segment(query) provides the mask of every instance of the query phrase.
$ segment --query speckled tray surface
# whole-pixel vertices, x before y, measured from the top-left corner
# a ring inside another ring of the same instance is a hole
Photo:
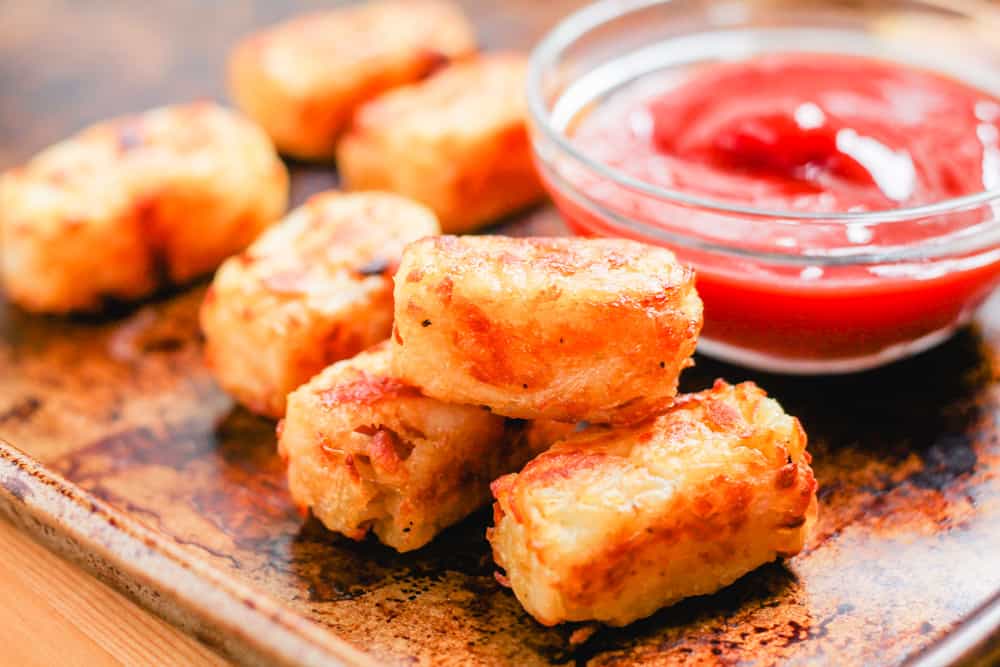
[[[66,320],[27,315],[0,301],[0,436],[14,447],[0,443],[0,511],[41,540],[239,662],[264,664],[399,663],[472,665],[815,664],[841,665],[951,662],[974,644],[983,664],[998,659],[994,629],[1000,574],[1000,299],[986,308],[977,325],[930,353],[879,371],[838,378],[784,378],[760,374],[702,359],[683,378],[684,390],[705,388],[716,377],[756,380],[806,425],[820,485],[821,519],[804,553],[786,563],[767,565],[714,596],[689,600],[626,628],[575,634],[576,626],[543,629],[522,611],[510,592],[497,585],[484,532],[490,513],[482,511],[418,552],[400,555],[372,542],[358,544],[333,536],[314,520],[303,521],[290,503],[275,446],[274,424],[240,410],[217,388],[203,366],[196,315],[203,284],[103,318]],[[223,53],[237,34],[296,10],[276,3],[78,3],[54,2],[0,4],[0,168],[11,165],[89,121],[173,100],[220,96]],[[466,3],[487,45],[524,47],[577,2],[470,2]],[[292,165],[295,201],[336,182],[330,168]],[[562,233],[561,222],[544,207],[502,226],[507,233]]]

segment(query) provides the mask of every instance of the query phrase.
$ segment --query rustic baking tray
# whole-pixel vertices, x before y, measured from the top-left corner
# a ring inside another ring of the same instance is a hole
[[[237,408],[215,385],[203,366],[196,314],[204,284],[99,318],[61,319],[26,315],[0,300],[0,438],[0,493],[0,512],[49,546],[236,661],[251,664],[637,665],[642,664],[992,664],[1000,659],[996,634],[1000,611],[1000,299],[985,309],[979,323],[930,353],[879,371],[836,378],[786,378],[755,373],[702,358],[682,379],[685,390],[707,387],[716,376],[757,381],[805,423],[820,485],[821,517],[804,553],[785,563],[764,566],[716,595],[688,600],[622,630],[575,625],[544,629],[523,612],[511,594],[496,583],[484,532],[489,512],[475,515],[418,552],[400,555],[373,542],[357,544],[327,533],[315,520],[304,520],[289,502],[272,424]],[[0,4],[0,167],[9,166],[88,121],[158,103],[220,94],[224,49],[238,34],[297,10],[294,4],[180,2],[146,7],[144,3],[76,3],[66,2]],[[552,22],[579,2],[466,2],[487,46],[526,47]],[[336,183],[331,168],[292,165],[294,200]],[[563,233],[553,211],[541,208],[499,227],[509,233]]]

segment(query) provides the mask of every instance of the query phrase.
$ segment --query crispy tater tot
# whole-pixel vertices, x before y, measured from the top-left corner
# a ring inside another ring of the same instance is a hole
[[[254,412],[275,418],[284,414],[286,395],[331,363],[349,357],[389,337],[393,318],[392,277],[406,243],[438,232],[437,220],[427,208],[392,193],[324,193],[315,196],[266,232],[243,253],[226,261],[218,272],[202,306],[201,321],[206,340],[206,360],[222,387]]]
[[[282,152],[303,159],[333,158],[336,142],[358,105],[394,87],[419,80],[452,60],[475,53],[475,39],[472,27],[456,5],[436,0],[380,1],[304,15],[245,38],[233,51],[229,60],[229,86],[237,105],[266,129]]]
[[[447,67],[423,82],[392,91],[362,106],[337,149],[338,165],[345,183],[352,189],[383,189],[399,192],[426,204],[436,212],[446,233],[468,232],[540,199],[543,191],[534,166],[526,126],[526,105],[524,97],[525,58],[514,54],[495,54]]]
[[[594,427],[566,438],[526,465],[521,472],[503,477],[493,483],[495,527],[487,531],[496,562],[506,573],[498,575],[532,616],[547,626],[567,621],[597,620],[614,626],[624,625],[689,596],[713,593],[760,565],[800,551],[817,511],[816,490],[804,433],[797,419],[785,414],[780,405],[751,383],[730,386],[719,380],[711,391],[678,397],[675,407],[653,420],[629,428]]]
[[[418,241],[405,249],[395,288],[394,368],[401,378],[422,388],[427,395],[451,402],[488,406],[496,413],[512,417],[600,423],[633,423],[667,408],[675,395],[679,373],[689,362],[702,321],[702,304],[695,290],[693,271],[678,264],[670,251],[626,240],[565,238],[518,239],[496,236],[443,236]]]
[[[221,261],[244,247],[286,210],[288,192],[288,174],[265,133],[242,117],[208,102],[161,108],[95,125],[41,152],[25,166],[11,170],[0,179],[0,266],[8,298],[29,310],[59,313],[100,309],[108,300],[129,300],[147,296],[164,285],[182,283],[216,268]]]
[[[422,396],[418,390],[391,375],[388,344],[333,365],[288,396],[288,412],[279,430],[279,450],[288,463],[290,488],[294,501],[311,512],[330,529],[360,541],[370,530],[385,544],[401,551],[417,550],[439,532],[488,502],[490,480],[513,470],[573,428],[568,425],[546,424],[536,431],[529,422],[503,419],[477,407],[452,405]]]

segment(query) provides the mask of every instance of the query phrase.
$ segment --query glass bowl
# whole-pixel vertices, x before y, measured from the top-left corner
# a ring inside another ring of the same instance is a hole
[[[636,178],[581,150],[567,133],[577,119],[625,87],[701,63],[743,58],[769,52],[811,52],[873,56],[939,71],[997,95],[1000,90],[1000,22],[997,9],[976,1],[813,2],[800,0],[604,0],[567,17],[543,39],[532,54],[527,88],[533,149],[542,178],[570,228],[577,234],[624,237],[667,246],[696,270],[699,291],[705,304],[705,324],[698,351],[713,357],[769,371],[808,374],[850,372],[878,366],[924,350],[944,340],[969,320],[1000,280],[1000,188],[916,207],[871,212],[825,213],[765,210],[664,188]]]

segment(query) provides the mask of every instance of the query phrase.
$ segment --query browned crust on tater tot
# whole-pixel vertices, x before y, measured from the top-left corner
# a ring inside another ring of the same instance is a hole
[[[353,539],[362,539],[371,531],[385,544],[403,552],[422,547],[447,526],[455,523],[488,501],[490,480],[511,471],[573,428],[565,425],[546,425],[539,429],[527,422],[503,419],[477,407],[446,404],[427,397],[391,374],[388,345],[383,345],[329,367],[289,396],[288,409],[279,438],[279,447],[289,466],[289,486],[295,503],[311,511],[324,525]]]
[[[624,428],[594,427],[568,437],[526,465],[521,472],[500,478],[493,484],[495,527],[488,531],[496,562],[506,572],[500,578],[509,584],[528,612],[545,625],[589,619],[622,626],[688,596],[713,593],[759,565],[800,552],[817,511],[815,482],[801,424],[750,382],[732,386],[719,380],[711,390],[681,397],[668,412],[640,425]]]
[[[395,368],[400,377],[440,400],[489,406],[495,413],[518,418],[621,423],[635,422],[665,409],[675,396],[679,372],[689,364],[702,323],[702,305],[695,290],[693,271],[677,263],[672,253],[664,249],[617,239],[516,239],[504,237],[445,237],[428,238],[410,245],[404,253],[395,288]]]
[[[269,230],[241,254],[228,260],[219,270],[201,310],[201,321],[206,340],[206,360],[222,387],[254,412],[275,418],[284,414],[286,395],[334,361],[347,358],[389,337],[393,318],[392,279],[406,243],[439,232],[434,214],[419,204],[390,193],[350,193],[328,192],[316,195]]]

